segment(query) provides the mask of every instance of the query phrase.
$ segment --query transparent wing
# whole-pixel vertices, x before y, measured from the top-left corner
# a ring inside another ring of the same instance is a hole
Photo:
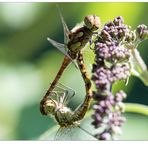
[[[57,5],[58,10],[60,17],[63,27],[64,33],[64,44],[67,44],[69,39],[69,33],[70,33],[66,23],[65,22],[60,9],[59,5]]]
[[[82,127],[78,126],[72,126],[70,127],[62,127],[58,130],[54,139],[57,140],[62,140],[66,141],[71,140],[98,140],[90,133],[88,133],[90,132],[86,130],[88,129],[83,129]]]
[[[55,47],[65,55],[69,57],[71,60],[71,58],[68,54],[66,50],[65,45],[60,43],[56,41],[51,39],[51,38],[48,37],[47,40]]]
[[[71,132],[72,128],[70,127],[71,128],[67,127],[60,127],[55,136],[54,140],[60,140],[64,141],[68,140],[72,140],[71,134],[72,130]]]
[[[48,37],[47,40],[55,47],[66,56],[70,59],[77,69],[78,69],[78,65],[77,64],[69,55],[66,49],[66,46],[65,45],[60,43],[56,41],[51,39],[51,38]]]

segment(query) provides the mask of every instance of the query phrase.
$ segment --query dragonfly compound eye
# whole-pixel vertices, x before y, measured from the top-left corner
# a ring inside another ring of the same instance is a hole
[[[101,23],[100,18],[98,16],[94,15],[87,15],[84,20],[84,22],[87,28],[88,28],[93,31],[97,30],[99,27]]]
[[[44,110],[48,116],[49,115],[51,114],[54,115],[57,107],[57,102],[55,100],[49,99],[51,100],[47,100],[45,104]]]

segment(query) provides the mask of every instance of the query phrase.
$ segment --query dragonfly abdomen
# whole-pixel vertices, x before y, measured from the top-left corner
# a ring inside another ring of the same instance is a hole
[[[84,100],[82,104],[74,111],[73,120],[73,121],[77,121],[83,119],[83,118],[85,115],[90,105],[92,94],[91,85],[91,81],[88,73],[87,72],[84,62],[82,52],[80,51],[78,55],[77,62],[79,66],[83,79],[85,83],[86,95]]]
[[[73,122],[78,121],[83,119],[85,115],[88,110],[90,105],[91,97],[87,94],[86,93],[85,100],[85,101],[75,110],[73,115],[72,118]]]
[[[86,69],[86,67],[84,63],[82,52],[81,51],[78,55],[77,61],[79,68],[81,72],[81,74],[85,83],[86,93],[88,93],[88,92],[91,88],[91,84],[90,77]]]
[[[81,72],[81,74],[85,83],[86,94],[89,96],[92,96],[91,83],[90,77],[86,69],[86,67],[84,63],[82,52],[81,50],[80,53],[78,55],[77,61],[79,68]]]

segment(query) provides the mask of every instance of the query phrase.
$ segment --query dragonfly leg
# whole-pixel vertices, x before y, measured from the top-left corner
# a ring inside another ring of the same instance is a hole
[[[66,89],[66,90],[71,90],[72,94],[68,99],[70,100],[74,95],[75,97],[76,91],[70,87],[65,85],[61,83],[59,83],[60,85]],[[67,99],[66,97],[64,100],[64,103]],[[70,91],[68,91],[68,92],[69,92]]]
[[[59,90],[60,91],[55,91],[53,92],[55,97],[56,94],[56,98],[59,103],[63,103],[65,99],[66,97],[67,99],[68,94],[68,90],[61,91]]]
[[[56,96],[57,101],[59,102],[60,100],[59,95],[57,91],[52,91],[51,94],[51,96],[53,92],[54,96]]]
[[[68,101],[66,100],[70,100],[76,93],[73,89],[61,83],[59,83],[54,87],[59,90],[52,91],[54,94],[54,96],[56,92],[57,97],[55,98],[59,98],[56,100],[59,101],[59,102],[64,104]]]
[[[68,90],[66,90],[64,95],[65,95],[63,98],[62,103],[65,104],[65,100],[69,99],[68,98],[68,92],[69,94]]]
[[[61,91],[58,91],[59,95],[58,97],[58,101],[63,104],[63,103],[65,99],[66,97],[67,99],[68,94],[68,90],[63,91],[65,92]]]

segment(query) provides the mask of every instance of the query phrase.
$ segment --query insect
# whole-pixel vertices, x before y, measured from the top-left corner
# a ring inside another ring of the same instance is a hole
[[[86,90],[89,91],[89,90],[87,87],[88,84],[89,86],[88,78],[89,80],[87,73],[84,77],[83,74],[85,74],[81,71],[86,71],[82,69],[86,66],[80,64],[84,62],[82,61],[81,63],[80,59],[82,60],[82,54],[81,50],[90,40],[94,32],[95,31],[99,28],[100,24],[100,18],[95,15],[89,15],[84,18],[84,24],[82,27],[78,26],[74,27],[70,32],[61,14],[60,9],[59,12],[64,31],[64,44],[59,43],[49,38],[47,38],[50,43],[62,52],[65,56],[62,64],[55,78],[51,84],[48,90],[45,95],[40,104],[40,110],[43,115],[47,115],[44,108],[46,100],[47,101],[48,101],[48,97],[52,91],[55,87],[64,71],[71,62],[73,62],[73,60],[77,60],[78,65],[83,77],[84,78],[86,78],[86,80],[84,80],[86,83]]]
[[[85,83],[86,94],[83,102],[73,111],[69,110],[71,109],[67,107],[67,105],[70,99],[71,98],[75,95],[75,91],[74,91],[68,87],[64,86],[65,85],[59,84],[62,86],[56,85],[55,87],[50,93],[50,94],[47,98],[47,99],[44,103],[44,111],[46,115],[53,115],[60,126],[61,127],[58,131],[55,138],[57,140],[64,140],[64,137],[69,135],[71,130],[79,127],[80,128],[87,133],[92,136],[92,135],[83,129],[79,126],[80,122],[84,117],[89,107],[91,99],[92,94],[91,85],[90,79],[88,75],[85,67],[82,53],[81,52],[78,54],[78,58],[77,62],[80,68],[82,69],[81,73],[83,77],[83,79]],[[68,95],[70,91],[68,91],[69,89],[72,91],[71,95]],[[60,88],[60,90],[56,91],[55,88]],[[56,99],[56,100],[52,98],[55,97]]]
[[[82,52],[81,51],[78,55],[78,59],[77,62],[80,69],[82,69],[81,72],[83,79],[85,83],[86,94],[83,102],[73,111],[69,110],[71,109],[67,107],[67,105],[70,99],[71,98],[75,95],[75,91],[74,91],[68,87],[64,86],[65,85],[59,84],[62,86],[56,85],[55,87],[50,93],[45,102],[44,100],[44,111],[46,115],[53,115],[60,126],[61,127],[58,131],[55,138],[57,140],[61,140],[65,138],[66,136],[68,137],[72,130],[79,127],[80,128],[87,133],[92,136],[92,135],[83,129],[79,126],[80,122],[84,117],[89,107],[91,99],[92,93],[91,86],[91,82],[86,70],[84,63]],[[72,91],[71,95],[68,95],[70,91],[68,91],[69,89]],[[59,88],[60,90],[56,91],[55,88]],[[56,100],[52,98],[55,97],[56,99]]]
[[[75,91],[68,87],[62,84],[58,83],[55,88],[57,88],[57,90],[54,89],[51,93],[50,96],[50,98],[47,102],[46,100],[45,109],[47,115],[53,116],[60,126],[60,127],[54,138],[54,140],[65,140],[69,139],[72,140],[72,138],[70,136],[76,132],[76,130],[80,129],[91,136],[94,136],[86,130],[81,127],[80,126],[80,121],[83,117],[81,115],[84,110],[85,113],[85,104],[87,103],[87,99],[84,100],[80,106],[73,111],[69,108],[68,109],[67,105],[72,97],[74,96],[75,92]],[[57,99],[52,99],[55,97]],[[93,139],[95,139],[94,137]]]

